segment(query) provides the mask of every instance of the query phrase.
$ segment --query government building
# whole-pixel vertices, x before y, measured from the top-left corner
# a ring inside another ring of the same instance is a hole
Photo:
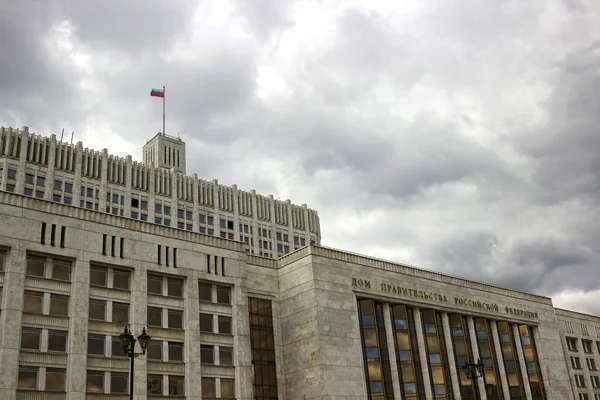
[[[72,399],[121,400],[129,399],[130,360],[119,338],[126,326],[137,338],[145,328],[150,337],[143,355],[134,358],[133,397],[138,400],[165,399],[373,399],[600,400],[600,317],[554,308],[552,299],[322,246],[318,212],[285,201],[186,175],[185,142],[160,133],[145,144],[141,163],[88,149],[34,134],[24,129],[1,128],[0,134],[0,400]]]

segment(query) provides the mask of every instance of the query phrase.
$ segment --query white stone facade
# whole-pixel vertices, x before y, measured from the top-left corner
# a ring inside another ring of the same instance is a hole
[[[145,326],[154,341],[147,354],[135,359],[134,392],[136,400],[180,397],[190,399],[226,398],[230,389],[235,399],[356,399],[385,398],[367,392],[378,387],[365,367],[365,351],[371,351],[365,341],[366,320],[357,302],[372,301],[381,309],[376,322],[380,327],[379,348],[386,347],[390,374],[384,377],[390,399],[461,398],[463,377],[457,357],[460,351],[454,320],[460,315],[471,358],[484,357],[478,322],[487,320],[487,349],[492,349],[498,398],[510,399],[511,367],[523,399],[578,399],[581,392],[593,399],[592,370],[584,373],[585,388],[576,388],[574,371],[567,363],[566,337],[596,341],[598,318],[554,309],[550,299],[314,245],[307,246],[276,260],[245,253],[245,244],[0,191],[1,303],[0,308],[0,399],[127,399],[128,362],[113,339],[128,325],[137,336]],[[410,397],[404,370],[405,352],[394,350],[403,323],[395,312],[400,305],[413,313],[414,357],[421,365],[420,397]],[[444,387],[430,383],[438,377],[430,336],[436,335],[449,361],[439,368],[444,371]],[[532,396],[529,357],[533,343],[543,389],[542,397]],[[250,300],[271,302],[270,318],[252,318]],[[256,387],[258,364],[274,373],[270,384]],[[258,322],[272,332],[272,339],[263,340],[253,322]],[[483,380],[478,381],[482,399],[490,399]],[[261,364],[258,346],[273,356]],[[438,316],[437,329],[426,322],[429,314]],[[519,329],[526,325],[532,334],[526,341]],[[577,348],[584,369],[585,351]],[[595,346],[586,358],[598,354]],[[446,395],[433,397],[443,389]]]
[[[185,143],[178,138],[157,134],[144,146],[142,163],[132,161],[132,157],[121,158],[109,154],[105,148],[101,152],[86,148],[79,141],[74,145],[58,141],[55,135],[44,137],[29,133],[28,127],[22,129],[0,128],[0,190],[16,193],[69,205],[214,236],[245,243],[248,253],[274,258],[291,252],[312,242],[319,244],[321,239],[319,217],[316,211],[308,208],[306,204],[294,205],[290,200],[282,201],[250,191],[239,190],[235,184],[230,187],[222,185],[216,180],[208,181],[199,179],[197,174],[186,176],[186,164]]]

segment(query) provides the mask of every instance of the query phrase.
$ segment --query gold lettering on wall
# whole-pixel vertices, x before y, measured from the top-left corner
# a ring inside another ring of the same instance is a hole
[[[485,310],[498,312],[499,309],[497,304],[493,303],[481,302],[480,300],[454,297],[455,304],[461,306],[466,306]]]

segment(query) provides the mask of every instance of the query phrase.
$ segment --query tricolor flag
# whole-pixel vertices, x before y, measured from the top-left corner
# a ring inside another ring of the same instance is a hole
[[[154,87],[151,91],[151,96],[154,97],[164,98],[165,96],[165,89],[154,89]]]

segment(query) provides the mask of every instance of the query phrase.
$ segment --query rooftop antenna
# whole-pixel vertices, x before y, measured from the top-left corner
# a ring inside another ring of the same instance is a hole
[[[62,128],[62,131],[60,141],[62,143],[64,132],[64,128]]]
[[[74,131],[72,131],[71,142],[71,147],[73,143],[73,141]]]

